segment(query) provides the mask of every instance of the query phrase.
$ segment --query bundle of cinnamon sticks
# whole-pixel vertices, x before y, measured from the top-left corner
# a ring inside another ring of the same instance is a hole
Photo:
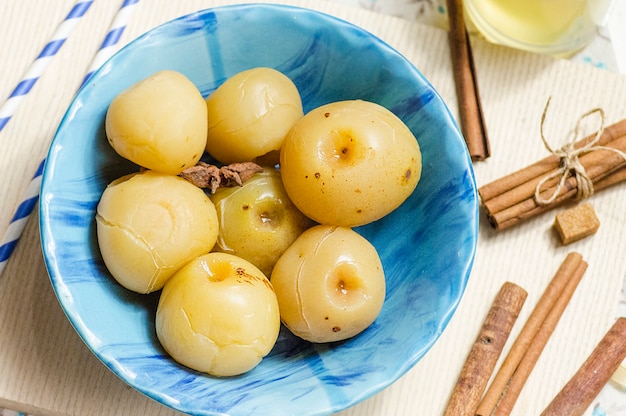
[[[551,155],[537,162],[481,187],[478,191],[489,222],[494,229],[501,230],[508,228],[575,198],[577,194],[577,179],[573,176],[568,177],[563,186],[558,189],[560,177],[553,177],[543,183],[540,194],[542,199],[546,199],[556,192],[556,198],[548,204],[537,202],[536,193],[537,184],[561,168],[561,158],[555,155]],[[626,160],[619,153],[595,147],[601,146],[613,148],[626,153],[626,118],[605,128],[597,142],[593,145],[594,149],[581,155],[579,160],[592,182],[594,191],[603,189],[626,179]],[[596,139],[596,133],[578,141],[573,145],[576,150]]]

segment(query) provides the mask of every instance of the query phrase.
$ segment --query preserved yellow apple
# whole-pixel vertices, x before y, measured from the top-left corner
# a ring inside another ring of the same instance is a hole
[[[101,254],[107,268],[111,274],[122,286],[139,293],[148,293],[161,289],[165,283],[178,269],[197,256],[210,251],[216,242],[218,230],[216,210],[212,202],[203,191],[180,177],[149,171],[124,176],[112,182],[104,191],[98,204],[96,216],[97,236]]]
[[[277,154],[281,147],[287,133],[294,123],[303,116],[301,98],[296,86],[287,76],[272,68],[258,67],[241,72],[230,77],[206,98],[208,117],[208,136],[206,144],[206,151],[219,161],[226,164],[236,162],[253,161],[261,158],[277,163],[278,157],[271,158],[271,154]]]
[[[157,73],[133,85],[116,96],[110,104],[106,114],[105,127],[108,141],[117,153],[140,166],[152,170],[177,175],[185,169],[196,164],[203,154],[206,145],[207,131],[207,111],[204,99],[194,84],[184,75],[176,71],[166,70]]]
[[[238,257],[225,253],[209,253],[196,258],[181,269],[166,283],[160,297],[156,315],[156,330],[159,341],[174,360],[190,368],[216,376],[235,376],[249,371],[258,365],[271,350],[277,340],[280,328],[280,318],[277,300],[271,285],[265,275],[252,264]]]
[[[266,168],[263,172],[257,173],[240,187],[220,188],[210,197],[216,208],[220,225],[217,242],[214,249],[236,255],[250,261],[268,276],[279,257],[303,231],[315,224],[295,207],[288,197],[283,187],[279,171],[273,168]]]
[[[317,108],[308,113],[293,126],[286,138],[280,153],[280,164],[283,183],[288,195],[301,212],[319,223],[352,227],[369,223],[381,218],[397,208],[409,197],[416,187],[421,175],[422,164],[420,147],[415,137],[408,127],[389,110],[375,103],[359,100],[350,100],[331,103]]]
[[[274,268],[270,279],[277,296],[280,310],[281,320],[290,331],[302,339],[317,343],[340,341],[357,335],[371,325],[379,314],[385,298],[386,288],[384,271],[376,249],[363,237],[350,228],[324,225],[317,225],[303,232],[279,259]]]

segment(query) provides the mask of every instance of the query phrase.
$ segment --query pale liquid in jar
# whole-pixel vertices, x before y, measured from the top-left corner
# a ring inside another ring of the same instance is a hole
[[[589,9],[588,0],[465,0],[464,5],[467,16],[475,26],[489,41],[529,51],[563,56],[573,53],[587,45],[594,37],[596,33],[596,25],[591,17]]]

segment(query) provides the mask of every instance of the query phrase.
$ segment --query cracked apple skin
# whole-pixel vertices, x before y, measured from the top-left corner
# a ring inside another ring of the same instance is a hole
[[[376,249],[363,237],[350,228],[324,225],[317,225],[303,232],[279,259],[275,266],[270,279],[277,296],[282,321],[291,332],[302,339],[316,343],[334,342],[350,338],[360,333],[373,323],[381,311],[386,291],[384,271]]]
[[[215,206],[203,191],[180,177],[148,171],[125,176],[114,181],[105,189],[97,206],[96,219],[97,238],[104,263],[111,274],[122,286],[139,293],[148,293],[161,289],[171,275],[192,259],[211,250],[217,241],[218,223]]]
[[[268,279],[260,270],[246,260],[227,253],[208,253],[193,260],[177,272],[165,285],[161,294],[156,314],[156,328],[157,336],[162,345],[175,361],[197,371],[220,377],[236,376],[251,370],[270,352],[277,340],[280,328],[280,316],[276,296]]]
[[[206,151],[219,161],[226,164],[235,162],[252,161],[267,155],[268,165],[274,165],[278,160],[277,156],[271,156],[279,151],[286,135],[293,124],[303,116],[303,110],[300,94],[292,80],[274,68],[258,67],[240,72],[230,77],[212,93],[206,99],[208,118],[208,136],[206,144]]]
[[[156,73],[134,84],[116,96],[108,107],[105,120],[105,128],[108,141],[118,154],[144,168],[175,175],[196,164],[204,153],[207,137],[207,111],[204,98],[194,84],[184,75],[176,71],[167,70]]]
[[[280,155],[281,176],[287,193],[296,206],[306,215],[319,223],[352,227],[367,224],[383,217],[398,207],[409,197],[416,187],[421,175],[422,164],[420,147],[415,137],[407,126],[389,110],[375,103],[361,100],[349,100],[330,103],[316,108],[309,112],[292,127],[283,144]]]

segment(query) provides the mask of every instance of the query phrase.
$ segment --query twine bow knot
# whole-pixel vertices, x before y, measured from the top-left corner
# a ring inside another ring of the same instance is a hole
[[[545,120],[547,111],[551,98],[549,98],[542,114],[540,130],[541,138],[546,149],[560,159],[560,168],[541,179],[537,184],[535,192],[535,199],[538,204],[545,205],[552,203],[559,195],[567,180],[570,175],[574,175],[577,186],[577,190],[576,199],[583,199],[589,197],[594,193],[593,181],[589,176],[579,159],[583,154],[598,150],[607,150],[615,152],[621,156],[626,160],[626,154],[618,149],[610,147],[597,145],[596,144],[604,132],[605,116],[604,111],[600,108],[595,108],[585,113],[579,118],[575,127],[573,136],[571,141],[560,148],[555,150],[549,144],[543,132],[543,127]],[[593,140],[577,148],[575,145],[580,134],[582,121],[595,113],[600,114],[600,125]],[[546,182],[560,176],[559,182],[553,193],[547,198],[541,197],[541,189]]]

